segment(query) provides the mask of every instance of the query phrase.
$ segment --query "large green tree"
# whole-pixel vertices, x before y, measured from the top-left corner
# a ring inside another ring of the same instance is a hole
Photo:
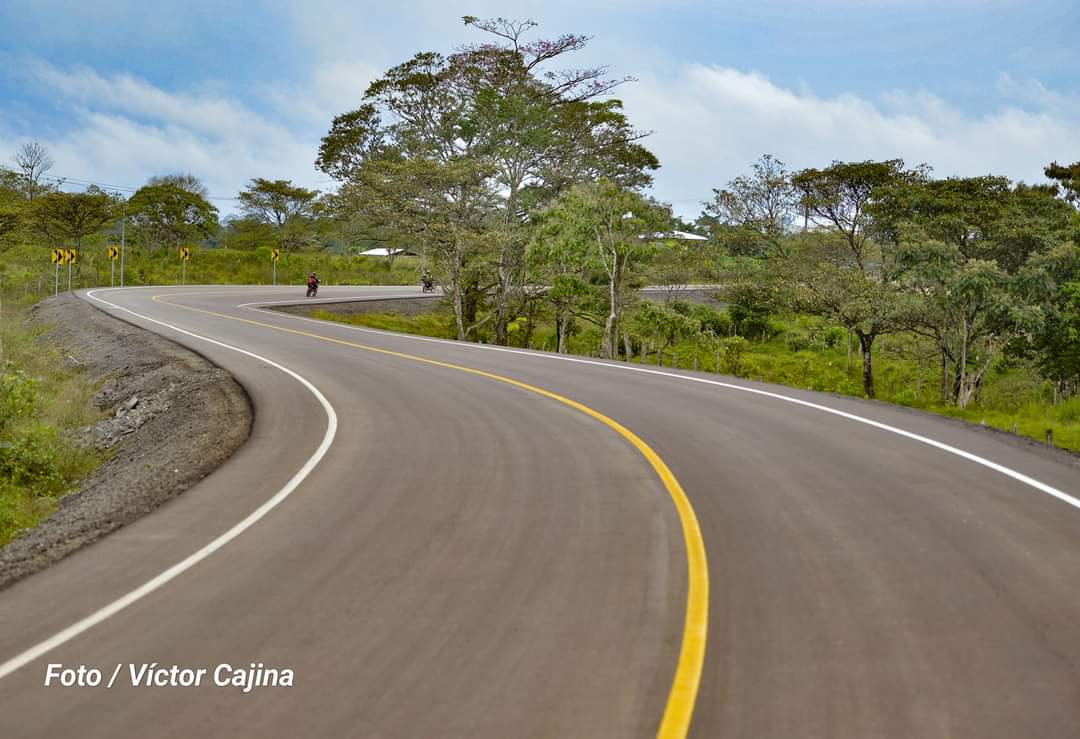
[[[322,208],[319,199],[319,191],[296,186],[290,180],[270,180],[262,178],[253,178],[249,187],[239,193],[240,207],[249,218],[270,224],[275,232],[275,241],[281,248],[295,250],[315,242],[314,220]]]
[[[900,159],[885,161],[833,162],[828,168],[803,170],[792,176],[792,183],[799,194],[799,203],[806,216],[839,238],[802,241],[806,248],[785,257],[786,268],[781,272],[789,277],[784,293],[791,296],[792,307],[828,317],[841,323],[857,336],[862,356],[864,394],[875,397],[872,354],[874,343],[879,336],[899,330],[906,308],[904,297],[890,277],[895,255],[889,249],[871,239],[872,226],[871,207],[885,191],[902,183],[923,181],[926,176],[924,169],[907,170]]]
[[[672,218],[668,209],[610,180],[602,179],[598,182],[575,185],[560,196],[543,215],[543,242],[558,253],[558,259],[566,265],[561,290],[585,284],[574,275],[596,264],[606,278],[601,356],[614,359],[618,351],[618,339],[625,312],[638,285],[634,280],[655,248],[653,235],[666,229]],[[557,304],[567,311],[567,296],[559,295]],[[580,257],[573,254],[580,249]]]
[[[894,276],[923,299],[917,311],[911,312],[909,329],[934,341],[940,357],[942,398],[965,407],[977,394],[990,363],[1021,334],[1031,331],[1037,319],[1036,311],[1024,299],[1018,275],[1034,255],[1045,253],[1066,237],[1072,212],[1068,205],[1056,198],[1054,188],[1013,185],[1004,177],[989,176],[895,183],[882,191],[871,208],[879,241],[897,250],[898,268]]]
[[[28,218],[32,228],[52,246],[71,246],[80,250],[85,238],[100,231],[119,216],[117,197],[94,186],[81,193],[49,192],[37,195],[29,205]]]
[[[639,186],[649,181],[648,171],[658,166],[654,157],[636,142],[643,135],[630,127],[616,100],[595,100],[624,80],[606,80],[603,68],[556,70],[551,66],[564,55],[583,49],[588,39],[574,35],[538,41],[524,39],[535,23],[465,18],[465,23],[497,38],[495,42],[464,47],[453,54],[422,53],[388,71],[368,88],[361,108],[336,118],[323,142],[317,164],[326,174],[346,180],[335,203],[347,215],[350,209],[367,211],[363,221],[373,228],[390,223],[421,240],[432,238],[433,229],[420,222],[406,226],[403,218],[437,202],[433,192],[452,180],[469,184],[439,195],[460,207],[445,215],[458,220],[459,233],[472,233],[483,222],[484,243],[495,251],[483,261],[491,274],[473,275],[471,306],[477,297],[490,298],[494,339],[503,344],[513,301],[521,297],[528,232],[526,213],[548,201],[579,178],[606,176],[623,185]],[[415,207],[400,208],[390,219],[384,203],[406,201],[411,194]],[[413,173],[434,168],[445,170],[431,178],[434,188]],[[357,197],[381,186],[393,197]]]
[[[705,203],[701,221],[727,248],[730,254],[761,257],[780,247],[784,236],[788,233],[799,207],[798,193],[783,162],[767,153],[752,168],[752,174],[737,177],[722,189],[713,189],[713,198]]]
[[[218,210],[201,195],[171,182],[165,182],[160,184],[149,184],[139,189],[128,201],[128,217],[143,244],[150,248],[176,248],[183,244],[205,240],[218,231]]]

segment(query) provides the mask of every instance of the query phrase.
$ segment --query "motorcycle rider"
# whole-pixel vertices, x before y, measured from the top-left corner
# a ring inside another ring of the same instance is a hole
[[[427,292],[431,292],[434,290],[434,286],[433,277],[426,271],[421,274],[422,291]]]
[[[310,272],[307,282],[307,296],[310,297],[317,294],[319,282],[315,272]]]

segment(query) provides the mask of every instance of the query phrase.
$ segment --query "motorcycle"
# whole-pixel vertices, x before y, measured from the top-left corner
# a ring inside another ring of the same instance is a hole
[[[424,277],[421,281],[423,293],[432,293],[435,291],[434,282],[431,277]]]
[[[317,297],[318,283],[310,283],[307,287],[307,291],[306,296],[310,298],[311,297]]]

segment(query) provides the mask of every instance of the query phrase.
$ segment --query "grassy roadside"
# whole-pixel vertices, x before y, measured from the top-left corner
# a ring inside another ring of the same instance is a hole
[[[3,344],[0,353],[0,546],[4,545],[22,530],[31,527],[56,509],[59,498],[103,461],[103,456],[91,449],[81,447],[71,439],[71,432],[93,423],[100,416],[91,401],[94,388],[84,374],[66,365],[60,350],[43,347],[39,340],[44,329],[27,323],[27,307],[12,308],[5,302],[0,334]]]
[[[277,284],[303,285],[309,272],[316,271],[323,284],[382,285],[418,284],[419,279],[419,258],[402,256],[391,260],[379,257],[346,256],[317,252],[284,252],[277,263]],[[273,278],[269,248],[248,251],[192,247],[184,281],[189,284],[270,284]],[[22,245],[5,248],[0,254],[0,275],[9,293],[16,289],[21,296],[45,297],[53,293],[55,272],[49,260],[50,250],[37,246]],[[127,286],[180,284],[181,262],[173,251],[146,252],[132,248],[125,256],[125,282]],[[114,264],[106,257],[104,247],[83,248],[80,261],[72,271],[72,289],[110,286]],[[67,267],[61,267],[59,279],[61,292],[67,288]],[[119,262],[115,263],[115,284],[119,285]]]
[[[963,410],[939,400],[940,377],[933,360],[908,339],[887,336],[874,347],[875,383],[879,400],[981,424],[1044,442],[1049,429],[1055,446],[1080,452],[1080,396],[1053,405],[1052,387],[1028,367],[1000,361],[989,371],[980,401]],[[856,348],[849,358],[844,330],[827,326],[812,318],[798,317],[785,321],[774,321],[766,339],[729,339],[707,350],[694,341],[679,341],[659,352],[651,350],[646,362],[726,374],[793,387],[862,397],[861,361]],[[443,310],[414,316],[382,312],[346,315],[319,309],[309,314],[314,318],[385,330],[449,339],[456,337],[452,316]],[[573,353],[594,354],[599,341],[599,331],[585,326],[569,342]],[[553,331],[550,326],[538,325],[532,335],[532,348],[553,350]],[[642,362],[640,354],[633,361]]]

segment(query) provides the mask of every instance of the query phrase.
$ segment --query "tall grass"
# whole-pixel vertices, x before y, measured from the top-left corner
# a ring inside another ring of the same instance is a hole
[[[100,416],[90,401],[94,387],[83,373],[71,367],[59,350],[44,347],[40,341],[41,328],[26,323],[26,308],[12,309],[8,300],[0,328],[3,350],[0,360],[0,546],[54,511],[59,498],[102,461],[103,455],[77,444],[72,437],[72,431],[93,423]]]
[[[303,285],[309,272],[317,272],[323,284],[384,285],[415,284],[419,278],[419,257],[398,257],[392,260],[380,257],[346,256],[317,252],[283,252],[277,263],[277,284]],[[269,249],[243,251],[214,248],[192,247],[183,281],[189,284],[271,284],[273,275]],[[53,293],[56,270],[50,262],[50,250],[39,246],[10,246],[0,252],[0,275],[10,291],[39,298]],[[180,284],[182,269],[178,255],[173,250],[148,252],[138,248],[131,248],[126,251],[124,263],[124,281],[127,286]],[[120,261],[110,262],[103,246],[83,248],[79,262],[72,270],[72,289],[120,285]],[[68,268],[62,265],[59,270],[59,290],[67,290]]]

